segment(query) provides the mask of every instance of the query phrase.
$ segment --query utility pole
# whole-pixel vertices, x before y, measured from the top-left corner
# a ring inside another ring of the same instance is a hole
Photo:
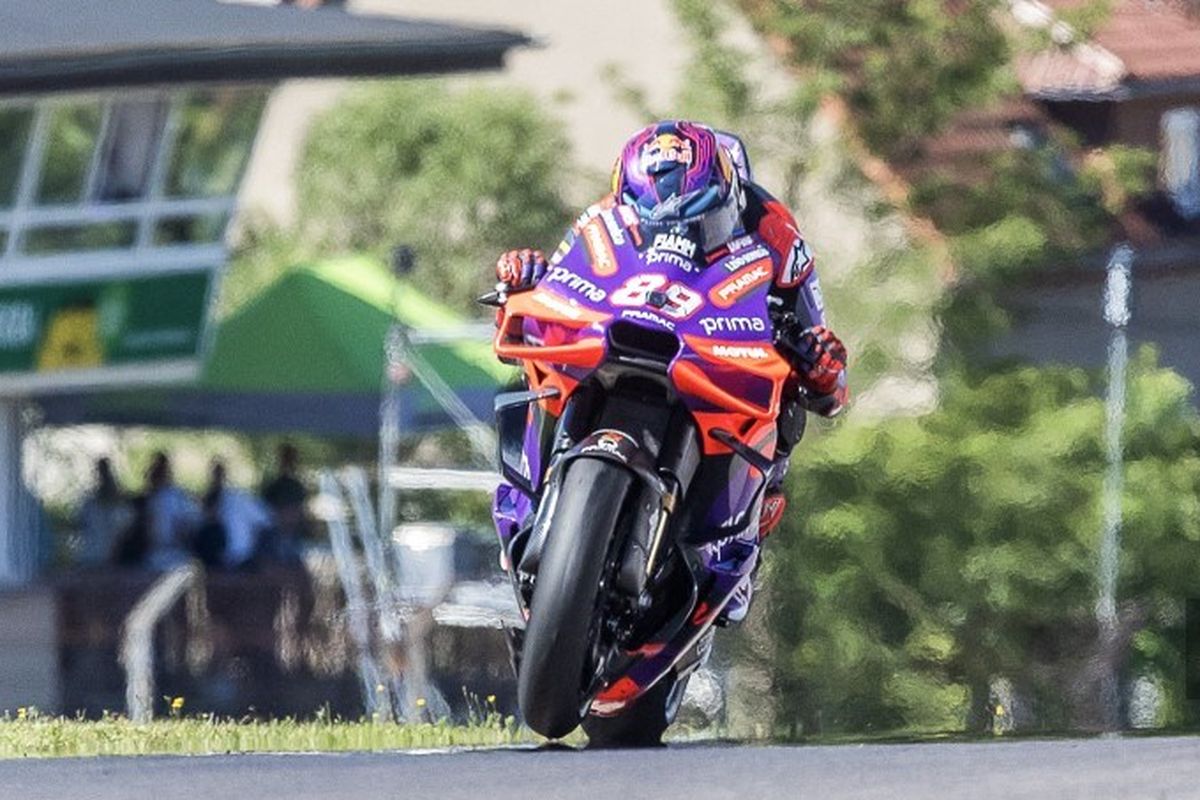
[[[1130,301],[1134,252],[1126,243],[1115,247],[1109,259],[1103,297],[1103,316],[1111,331],[1108,349],[1105,443],[1107,464],[1102,495],[1102,527],[1097,576],[1097,597],[1095,610],[1099,636],[1099,651],[1103,671],[1100,677],[1100,695],[1105,731],[1118,731],[1121,726],[1119,673],[1117,667],[1118,620],[1116,599],[1119,568],[1123,481],[1123,456],[1122,437],[1126,406],[1126,377],[1128,358],[1127,326],[1131,318]]]
[[[397,464],[400,439],[400,400],[402,388],[412,375],[405,359],[407,332],[399,317],[399,304],[400,278],[411,272],[416,257],[410,247],[401,244],[393,250],[391,266],[396,279],[392,301],[393,321],[387,333],[385,343],[384,386],[380,409],[379,452],[378,457],[378,492],[379,500],[378,515],[379,535],[389,542],[396,524],[396,491],[390,480],[391,471]]]

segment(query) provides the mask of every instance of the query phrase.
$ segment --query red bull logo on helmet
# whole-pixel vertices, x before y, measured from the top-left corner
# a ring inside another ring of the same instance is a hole
[[[665,133],[654,136],[643,146],[641,156],[641,167],[644,172],[655,166],[666,163],[677,163],[689,167],[693,164],[694,156],[692,144],[689,140],[672,133]]]

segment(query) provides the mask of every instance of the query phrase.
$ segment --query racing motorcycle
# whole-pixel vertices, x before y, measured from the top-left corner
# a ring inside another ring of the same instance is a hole
[[[760,508],[775,449],[781,407],[803,422],[802,398],[784,398],[790,368],[774,347],[767,297],[774,271],[768,249],[757,236],[743,236],[706,258],[687,237],[669,233],[643,238],[629,209],[618,206],[585,223],[573,245],[532,290],[491,293],[480,301],[499,308],[494,350],[499,359],[522,366],[526,389],[502,394],[495,401],[503,484],[492,508],[503,556],[526,627],[509,632],[521,712],[533,731],[558,739],[582,724],[593,745],[655,745],[676,714],[689,676],[708,656],[715,627],[730,622],[722,612],[737,593],[746,591],[758,558]]]

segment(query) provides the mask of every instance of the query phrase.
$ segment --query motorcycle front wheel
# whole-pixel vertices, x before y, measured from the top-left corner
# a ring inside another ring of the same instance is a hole
[[[601,583],[611,542],[634,478],[630,472],[616,463],[584,457],[567,464],[552,514],[530,604],[530,617],[524,633],[518,681],[518,701],[526,725],[547,738],[561,738],[579,726],[587,707],[584,693],[594,673],[593,651]]]

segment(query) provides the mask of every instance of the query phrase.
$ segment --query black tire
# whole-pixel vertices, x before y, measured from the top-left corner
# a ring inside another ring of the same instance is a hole
[[[632,474],[619,465],[603,460],[585,458],[571,462],[566,469],[551,520],[531,602],[531,615],[525,630],[518,677],[518,702],[526,723],[538,733],[549,738],[561,738],[579,726],[584,712],[584,680],[593,670],[591,632],[608,549],[632,482]]]
[[[589,748],[644,748],[662,746],[662,735],[674,720],[687,682],[687,676],[680,681],[668,674],[616,717],[603,717],[590,714],[583,719],[582,726],[589,739]]]

